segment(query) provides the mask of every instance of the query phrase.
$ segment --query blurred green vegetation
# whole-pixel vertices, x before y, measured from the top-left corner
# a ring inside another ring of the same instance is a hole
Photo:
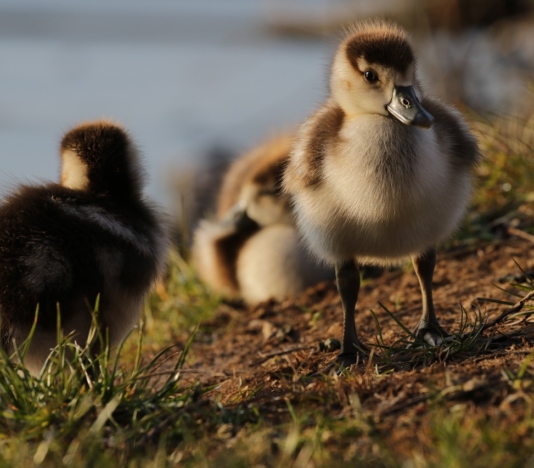
[[[476,186],[472,204],[465,220],[455,238],[447,245],[471,244],[483,241],[493,241],[510,235],[509,228],[521,229],[530,234],[534,226],[534,117],[527,119],[500,116],[490,120],[477,116],[471,116],[470,123],[479,143],[483,158],[477,171]]]

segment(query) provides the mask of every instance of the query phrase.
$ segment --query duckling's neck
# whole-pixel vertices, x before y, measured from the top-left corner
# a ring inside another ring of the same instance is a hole
[[[374,114],[360,114],[360,115],[345,119],[340,130],[340,142],[339,151],[348,157],[357,168],[369,174],[373,173],[389,184],[395,180],[406,182],[407,177],[414,172],[414,167],[420,160],[423,155],[425,144],[430,149],[434,149],[434,135],[432,131],[425,130],[403,124],[391,117]]]
[[[90,180],[89,186],[87,191],[101,198],[108,198],[118,202],[129,204],[141,202],[142,196],[140,185],[136,181],[126,175],[120,176],[122,177],[96,179]]]
[[[374,219],[390,219],[419,211],[421,206],[427,201],[437,196],[443,196],[443,186],[450,176],[446,156],[440,152],[433,129],[427,130],[405,125],[390,118],[379,116],[367,116],[346,121],[341,129],[337,151],[326,168],[326,184],[335,193],[341,207],[346,211],[358,213],[356,217]]]

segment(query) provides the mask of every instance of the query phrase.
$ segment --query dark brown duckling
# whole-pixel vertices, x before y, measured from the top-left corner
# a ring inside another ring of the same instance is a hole
[[[20,346],[30,331],[38,305],[38,318],[35,333],[24,363],[33,375],[39,373],[48,354],[57,343],[56,330],[58,309],[64,335],[73,332],[76,341],[84,347],[91,324],[93,308],[99,295],[98,323],[103,336],[109,333],[110,345],[116,345],[134,325],[139,315],[147,292],[162,270],[167,247],[167,236],[158,212],[142,197],[143,179],[136,149],[125,130],[107,120],[81,124],[67,133],[61,143],[62,172],[60,184],[22,185],[0,205],[0,277],[1,345],[10,354],[16,344]]]

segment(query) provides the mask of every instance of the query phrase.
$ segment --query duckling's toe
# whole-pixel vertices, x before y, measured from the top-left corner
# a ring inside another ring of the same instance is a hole
[[[409,345],[409,348],[414,348],[419,346],[422,342],[434,347],[441,346],[444,342],[448,334],[438,323],[434,324],[418,325],[413,333],[417,340]]]
[[[341,351],[336,358],[334,365],[338,370],[348,368],[353,365],[359,363],[366,358],[369,354],[369,348],[358,341],[358,343],[355,343],[353,349],[345,351]]]
[[[369,349],[358,340],[358,343],[353,345],[350,351],[345,351],[341,350],[334,361],[332,361],[327,365],[316,370],[307,375],[310,377],[325,375],[329,375],[333,373],[340,375],[354,365],[357,365],[363,362],[369,354]],[[338,346],[334,349],[339,349],[339,341]],[[320,350],[326,351],[325,347]]]
[[[346,353],[341,353],[337,356],[335,362],[334,360],[333,367],[337,370],[342,370],[348,368],[353,365],[358,363],[363,356],[361,353],[357,352],[352,354]]]

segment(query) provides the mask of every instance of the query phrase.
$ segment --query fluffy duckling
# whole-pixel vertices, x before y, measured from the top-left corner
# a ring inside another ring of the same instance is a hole
[[[332,276],[330,270],[318,264],[300,243],[292,220],[287,197],[281,193],[281,180],[284,166],[288,159],[292,140],[289,136],[281,136],[271,140],[235,161],[225,175],[218,200],[216,221],[203,220],[194,234],[193,262],[201,278],[215,291],[232,296],[241,296],[249,305],[273,298],[280,300],[286,297],[295,297],[307,287]]]
[[[337,283],[344,314],[342,348],[337,360],[343,365],[354,363],[362,346],[357,334],[354,319],[360,281],[357,263],[383,265],[395,264],[406,258],[412,259],[422,292],[422,316],[414,333],[432,345],[439,344],[445,334],[437,320],[432,301],[432,278],[436,260],[435,245],[451,235],[462,218],[470,198],[473,169],[479,158],[477,144],[460,114],[452,108],[424,94],[417,80],[415,57],[404,31],[389,23],[378,21],[356,25],[339,46],[331,68],[330,96],[323,106],[305,122],[299,130],[284,178],[285,192],[291,197],[298,227],[310,248],[318,257],[335,266]]]
[[[76,341],[83,346],[88,334],[96,299],[100,295],[98,318],[104,336],[108,331],[111,345],[117,344],[134,324],[138,317],[147,291],[162,269],[167,245],[166,235],[156,211],[142,198],[143,185],[137,152],[127,133],[117,125],[104,121],[99,121],[81,125],[68,132],[61,142],[61,184],[52,183],[38,186],[21,186],[0,205],[0,278],[1,344],[10,353],[28,337],[38,305],[38,319],[34,335],[24,363],[32,374],[38,374],[51,349],[56,345],[57,309],[60,313],[61,327],[64,333],[74,332]]]

